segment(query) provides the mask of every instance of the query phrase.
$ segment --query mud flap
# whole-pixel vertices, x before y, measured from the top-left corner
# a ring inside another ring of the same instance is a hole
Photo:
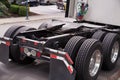
[[[0,62],[5,63],[3,64],[7,64],[9,61],[9,51],[10,41],[5,40],[1,38],[0,39]]]
[[[72,74],[69,72],[63,61],[54,59],[51,59],[50,62],[50,67],[49,80],[75,80],[76,71],[74,70]]]

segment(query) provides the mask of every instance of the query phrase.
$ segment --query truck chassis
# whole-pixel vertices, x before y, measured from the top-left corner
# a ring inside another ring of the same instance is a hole
[[[114,69],[116,63],[119,56],[120,46],[120,36],[119,38],[120,30],[120,26],[113,25],[94,22],[86,21],[77,22],[77,21],[72,23],[60,21],[52,21],[55,22],[60,22],[60,24],[58,25],[48,27],[48,25],[43,24],[37,29],[24,26],[18,26],[10,27],[6,32],[3,37],[0,38],[0,61],[4,63],[8,63],[9,58],[18,63],[23,64],[27,64],[33,62],[35,59],[48,61],[50,63],[50,67],[49,80],[96,80],[97,77],[101,68],[105,70],[110,70]]]

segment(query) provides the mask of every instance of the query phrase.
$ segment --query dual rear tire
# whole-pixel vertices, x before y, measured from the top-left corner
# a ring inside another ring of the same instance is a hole
[[[114,33],[106,33],[102,31],[98,31],[94,33],[92,37],[93,38],[98,40],[102,42],[103,54],[103,62],[102,69],[107,70],[111,70],[115,68],[119,55],[120,51],[120,38],[118,34]]]
[[[33,62],[35,60],[33,58],[27,57],[26,58],[22,60],[23,59],[20,59],[21,54],[20,53],[20,49],[19,45],[16,44],[16,36],[20,34],[19,33],[23,32],[24,31],[34,30],[36,29],[24,26],[14,26],[10,27],[7,31],[4,36],[7,37],[14,39],[13,40],[13,45],[12,43],[9,49],[10,54],[9,55],[10,59],[12,59],[12,61],[13,61],[20,64],[28,64]]]
[[[103,50],[104,56],[103,69],[107,70],[111,70],[115,68],[119,55],[120,51],[120,39],[118,35],[114,33],[108,33],[105,37],[102,43],[103,43]]]
[[[76,37],[72,37],[68,42],[65,47],[65,50],[64,51],[68,52],[68,53],[73,61],[74,61],[74,65],[73,65],[75,68],[77,73],[76,78],[76,80],[96,80],[97,77],[101,68],[103,56],[102,55],[102,46],[100,42],[95,39],[86,39],[82,37],[78,36],[74,36]]]
[[[96,80],[100,71],[101,68],[105,70],[110,70],[114,69],[119,56],[120,48],[120,38],[118,34],[112,33],[107,33],[102,31],[98,31],[93,34],[92,38],[95,38],[93,39],[86,39],[82,37],[78,36],[75,36],[70,39],[66,45],[64,49],[65,52],[69,52],[68,53],[73,61],[74,63],[73,65],[77,73],[76,76],[76,80]]]

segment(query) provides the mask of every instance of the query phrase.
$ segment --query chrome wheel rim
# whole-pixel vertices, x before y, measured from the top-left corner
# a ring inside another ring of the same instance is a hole
[[[111,58],[111,62],[114,63],[115,63],[118,57],[119,51],[119,43],[120,42],[116,41],[113,46],[112,49]]]
[[[100,67],[102,57],[101,54],[100,50],[95,50],[92,55],[90,60],[89,69],[89,73],[91,77],[92,75],[92,77],[96,75]]]

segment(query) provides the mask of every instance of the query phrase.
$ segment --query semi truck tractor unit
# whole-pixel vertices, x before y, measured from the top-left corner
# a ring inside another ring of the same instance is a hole
[[[92,22],[88,21],[74,22],[72,23],[68,22],[57,21],[53,21],[53,23],[57,23],[59,22],[59,25],[51,26],[49,26],[49,24],[44,23],[37,29],[24,26],[13,26],[9,28],[6,30],[1,30],[6,32],[2,32],[4,33],[0,39],[1,42],[0,47],[0,58],[1,62],[6,63],[8,62],[9,58],[13,60],[15,62],[21,64],[27,64],[32,63],[35,59],[48,61],[50,64],[50,73],[49,80],[96,80],[97,77],[101,69],[106,70],[110,70],[114,69],[115,66],[119,56],[120,46],[120,38],[119,36],[120,30],[119,26],[112,25],[99,23]]]
[[[97,78],[101,69],[109,71],[114,69],[118,60],[120,51],[120,17],[120,13],[119,8],[120,10],[119,0],[67,0],[66,11],[66,16],[67,18],[60,20],[51,20],[50,24],[46,23],[42,23],[39,27],[40,28],[22,26],[13,26],[9,28],[1,28],[0,31],[0,61],[4,63],[8,63],[10,59],[15,62],[21,64],[27,64],[31,63],[36,60],[43,60],[49,62],[50,66],[49,70],[49,80],[97,80]],[[76,18],[72,21],[69,21],[70,18]],[[51,25],[51,24],[55,24],[56,25]],[[105,4],[109,2],[109,4]],[[66,21],[64,20],[67,19]]]

